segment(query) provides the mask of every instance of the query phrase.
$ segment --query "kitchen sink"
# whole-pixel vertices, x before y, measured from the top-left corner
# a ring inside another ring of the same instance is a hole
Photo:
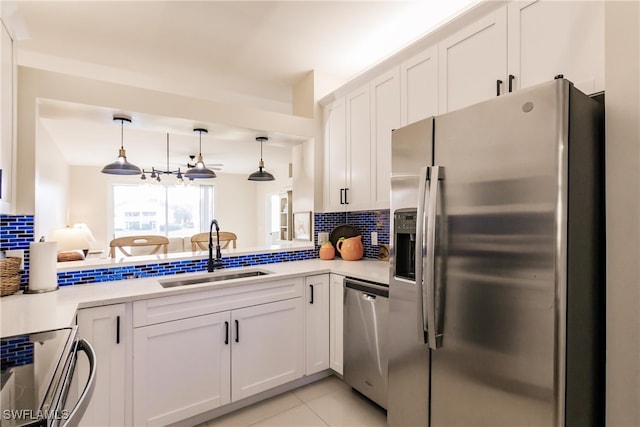
[[[252,270],[248,271],[244,271],[224,273],[215,273],[211,275],[202,277],[173,280],[159,281],[163,288],[168,288],[189,285],[223,281],[243,278],[252,277],[256,277],[271,274],[271,272],[260,270]]]

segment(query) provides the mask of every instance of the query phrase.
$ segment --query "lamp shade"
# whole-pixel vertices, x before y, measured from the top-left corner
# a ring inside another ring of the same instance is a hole
[[[90,247],[90,239],[86,230],[79,228],[68,228],[59,229],[55,230],[51,235],[49,240],[57,242],[58,252],[62,252],[78,250],[88,250]]]
[[[199,133],[199,152],[196,163],[194,167],[190,168],[184,173],[184,177],[191,180],[196,179],[203,179],[216,178],[216,173],[212,170],[206,167],[203,160],[201,145],[201,141],[202,133],[207,133],[208,131],[203,128],[195,128],[194,131]]]
[[[264,162],[262,156],[262,148],[263,142],[269,139],[266,137],[256,137],[256,141],[260,142],[260,148],[261,152],[258,171],[251,174],[248,178],[249,181],[272,181],[276,178],[270,173],[264,170]]]
[[[101,172],[106,174],[121,175],[138,175],[142,173],[141,169],[137,166],[127,161],[125,151],[122,147],[119,151],[118,157],[116,161],[105,166],[103,168]]]
[[[196,165],[192,168],[190,168],[184,173],[184,177],[191,179],[201,179],[216,178],[216,173],[212,170],[208,168],[204,165],[203,159],[201,154],[198,156]]]
[[[251,174],[248,178],[248,180],[253,181],[271,181],[275,180],[275,177],[270,173],[266,171],[264,171],[262,166],[260,166],[258,171],[255,172]]]
[[[116,161],[105,166],[103,168],[101,172],[106,174],[121,175],[138,175],[142,173],[141,169],[137,166],[127,161],[126,156],[126,152],[123,145],[123,123],[125,122],[131,123],[131,118],[124,116],[114,116],[113,121],[120,121],[121,127],[121,145],[118,156]]]

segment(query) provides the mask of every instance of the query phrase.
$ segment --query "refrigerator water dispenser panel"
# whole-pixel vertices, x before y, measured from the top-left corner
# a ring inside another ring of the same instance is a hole
[[[415,280],[415,265],[416,229],[417,209],[403,209],[395,212],[394,217],[394,228],[395,254],[396,258],[395,265],[395,277],[403,278],[411,280]]]

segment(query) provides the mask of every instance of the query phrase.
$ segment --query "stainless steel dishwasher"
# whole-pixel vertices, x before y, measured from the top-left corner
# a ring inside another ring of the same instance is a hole
[[[345,288],[344,305],[344,381],[352,387],[385,409],[387,405],[388,369],[387,334],[389,306],[388,301],[389,290],[387,285],[346,277],[344,281]]]

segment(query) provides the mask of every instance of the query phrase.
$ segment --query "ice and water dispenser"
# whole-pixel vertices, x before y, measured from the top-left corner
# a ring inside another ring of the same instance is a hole
[[[395,276],[411,280],[415,280],[415,258],[417,209],[403,209],[397,210],[394,214],[394,231],[395,253]]]

